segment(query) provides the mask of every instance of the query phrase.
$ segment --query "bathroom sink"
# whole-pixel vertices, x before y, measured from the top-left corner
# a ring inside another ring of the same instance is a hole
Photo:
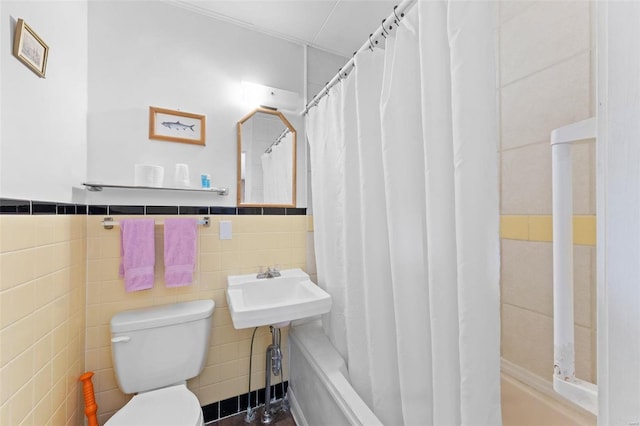
[[[290,321],[322,314],[329,312],[331,305],[331,296],[311,281],[308,275],[300,269],[280,270],[280,277],[270,278],[256,278],[256,274],[228,276],[227,300],[234,327],[240,329],[268,325],[275,325],[279,326]]]

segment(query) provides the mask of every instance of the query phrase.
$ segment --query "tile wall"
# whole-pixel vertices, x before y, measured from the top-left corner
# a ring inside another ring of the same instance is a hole
[[[199,232],[198,255],[195,279],[192,285],[179,288],[165,288],[163,280],[162,251],[163,243],[163,228],[156,225],[156,281],[153,289],[135,293],[126,293],[118,273],[120,253],[120,233],[118,227],[108,231],[100,223],[105,216],[87,216],[87,345],[86,360],[87,370],[95,371],[94,384],[99,412],[99,421],[102,425],[112,414],[130,399],[119,390],[114,374],[110,350],[109,321],[114,314],[123,310],[196,299],[211,298],[216,302],[210,348],[204,371],[188,383],[189,388],[197,395],[203,407],[247,392],[249,373],[249,358],[252,329],[235,330],[231,321],[225,295],[227,275],[257,272],[260,267],[278,265],[279,269],[294,268],[306,269],[307,215],[276,215],[270,216],[242,215],[213,215],[210,227],[201,227]],[[266,326],[257,330],[253,351],[252,390],[264,387],[264,353],[272,338]],[[232,221],[233,240],[220,240],[218,231],[220,220]],[[169,216],[153,215],[158,223]],[[115,221],[128,216],[114,216]],[[287,332],[282,337],[286,346]],[[285,380],[288,374],[285,361]]]
[[[553,366],[552,237],[551,220],[551,151],[548,138],[553,129],[594,116],[595,99],[593,78],[592,3],[584,1],[539,2],[501,1],[500,5],[499,46],[499,93],[501,104],[501,258],[502,358],[548,381],[552,378]],[[574,169],[575,289],[575,329],[577,376],[595,382],[595,337],[595,150],[592,141],[573,147]]]
[[[38,215],[40,208],[36,203],[33,216],[29,215],[31,206],[27,204],[26,215],[0,215],[0,425],[78,425],[83,424],[83,402],[77,378],[85,371],[85,322],[86,216],[66,215]]]

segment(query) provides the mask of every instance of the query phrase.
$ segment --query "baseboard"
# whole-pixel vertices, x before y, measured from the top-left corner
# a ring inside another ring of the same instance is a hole
[[[593,414],[568,400],[554,391],[552,382],[546,380],[526,369],[518,365],[501,357],[501,372],[509,378],[518,382],[530,388],[545,398],[547,403],[552,404],[554,408],[561,412],[568,417],[575,418],[578,422],[585,417],[589,418],[593,418]]]

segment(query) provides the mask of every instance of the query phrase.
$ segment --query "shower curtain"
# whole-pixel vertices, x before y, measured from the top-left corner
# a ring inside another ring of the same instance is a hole
[[[351,384],[385,425],[496,425],[501,423],[499,377],[499,230],[497,155],[497,117],[493,31],[496,25],[493,2],[430,1],[417,3],[407,14],[394,34],[387,36],[385,49],[355,55],[356,68],[308,113],[307,134],[310,147],[318,283],[332,295],[333,310],[322,319],[326,333],[347,362]]]
[[[293,139],[291,133],[287,133],[278,144],[272,146],[269,153],[265,152],[261,157],[262,169],[263,197],[263,202],[274,204],[290,204],[292,199],[292,177]]]

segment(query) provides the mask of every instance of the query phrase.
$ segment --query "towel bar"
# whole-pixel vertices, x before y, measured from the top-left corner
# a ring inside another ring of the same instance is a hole
[[[105,217],[101,223],[105,229],[113,229],[114,226],[118,226],[119,222],[118,221],[114,221],[112,217]],[[207,216],[202,219],[198,220],[196,224],[204,226],[209,226],[210,224],[210,217]],[[162,225],[165,223],[161,222],[156,222],[155,225]]]

